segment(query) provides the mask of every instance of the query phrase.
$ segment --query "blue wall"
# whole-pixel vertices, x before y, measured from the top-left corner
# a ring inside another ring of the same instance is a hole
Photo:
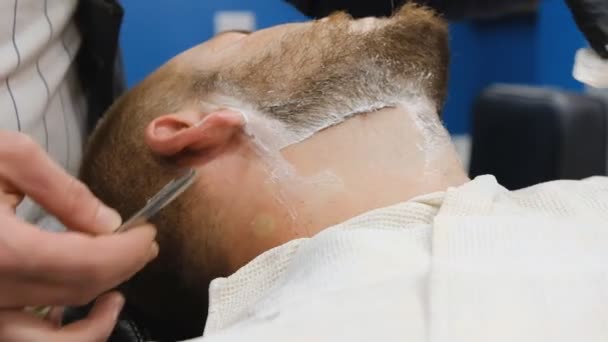
[[[180,0],[122,0],[121,2],[125,10],[125,16],[122,28],[121,40],[127,71],[127,81],[130,86],[142,80],[147,75],[175,55],[193,46],[201,43],[214,35],[213,19],[216,11],[253,11],[256,17],[257,29],[268,27],[288,22],[303,21],[308,19],[291,6],[280,0],[224,0],[220,1]]]
[[[488,85],[495,82],[516,83],[551,86],[580,91],[583,87],[571,77],[572,65],[576,49],[581,47],[586,43],[576,28],[562,0],[544,0],[538,14],[505,20],[451,23],[452,62],[449,95],[445,110],[445,121],[450,131],[455,134],[468,133],[471,106],[477,94]],[[215,11],[252,11],[255,15],[257,29],[288,22],[308,20],[302,15],[282,0],[235,0],[213,1],[183,0],[121,0],[126,11],[121,40],[126,64],[128,85],[132,86],[176,54],[211,37],[214,33],[213,20]]]
[[[474,100],[481,90],[493,83],[513,83],[555,87],[575,91],[582,91],[584,86],[572,78],[571,74],[576,50],[586,44],[584,38],[575,25],[568,9],[562,0],[545,0],[537,14],[521,17],[492,21],[459,22],[451,24],[451,36],[452,59],[450,88],[445,111],[445,121],[450,131],[455,134],[469,133],[471,108]]]
[[[469,115],[474,99],[481,90],[493,82],[516,83],[534,83],[534,69],[533,62],[535,58],[534,41],[534,28],[536,24],[536,16],[489,22],[463,22],[450,24],[452,60],[449,91],[445,111],[445,122],[451,133],[460,134],[469,132]]]

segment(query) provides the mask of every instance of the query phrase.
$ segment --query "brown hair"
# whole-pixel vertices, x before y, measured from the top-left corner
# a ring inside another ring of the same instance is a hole
[[[175,71],[172,65],[168,64],[124,95],[113,104],[92,134],[84,156],[80,175],[82,179],[100,199],[117,210],[125,220],[144,205],[146,201],[170,179],[175,176],[175,169],[168,163],[153,156],[144,144],[144,128],[153,118],[179,110],[192,99],[192,83],[189,77]],[[158,229],[157,241],[161,247],[159,257],[121,288],[130,306],[138,310],[148,323],[152,320],[159,320],[153,329],[160,338],[183,339],[201,334],[203,326],[200,321],[206,314],[206,294],[191,294],[184,286],[179,243],[187,231],[177,228],[184,225],[183,220],[187,200],[180,200],[167,207],[152,220]],[[189,317],[191,321],[182,321],[181,317]],[[199,322],[193,322],[195,316]]]

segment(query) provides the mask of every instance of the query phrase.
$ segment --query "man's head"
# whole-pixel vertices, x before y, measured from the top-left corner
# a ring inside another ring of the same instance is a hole
[[[228,275],[264,251],[294,238],[309,235],[316,212],[303,204],[310,180],[289,183],[292,187],[286,187],[282,173],[291,174],[289,167],[279,160],[282,147],[302,141],[318,131],[341,122],[352,115],[405,104],[421,104],[429,122],[437,122],[433,116],[441,109],[447,87],[448,37],[446,24],[427,9],[407,5],[391,18],[352,20],[343,14],[308,23],[282,25],[250,34],[234,32],[222,34],[177,56],[117,101],[94,132],[85,156],[81,176],[95,194],[126,217],[138,209],[184,166],[197,167],[200,175],[195,185],[153,220],[159,229],[160,257],[125,287],[128,301],[146,314],[167,322],[174,318],[175,326],[188,325],[193,317],[201,330],[206,310],[207,283],[213,278]],[[333,156],[327,163],[337,162]]]

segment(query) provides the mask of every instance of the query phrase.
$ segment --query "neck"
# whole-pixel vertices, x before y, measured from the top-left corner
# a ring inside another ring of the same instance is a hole
[[[246,139],[255,143],[243,145],[243,149],[225,156],[226,159],[234,159],[232,167],[218,168],[218,175],[209,179],[239,179],[240,184],[250,184],[249,192],[238,191],[238,196],[229,198],[221,207],[230,207],[229,213],[239,212],[217,217],[224,224],[218,241],[218,254],[225,257],[228,268],[224,273],[230,274],[263,252],[297,238],[315,235],[322,230],[371,210],[403,202],[420,195],[444,190],[451,186],[461,185],[468,180],[461,166],[448,135],[442,127],[435,113],[397,107],[354,116],[341,123],[318,132],[308,139],[279,150],[272,147],[277,145],[266,140],[273,134],[252,128]],[[228,170],[239,170],[238,174],[230,174]]]
[[[293,168],[297,176],[290,182],[299,200],[294,211],[305,214],[306,224],[298,222],[299,227],[305,227],[304,235],[313,235],[326,228],[368,211],[406,201],[416,196],[444,190],[451,186],[461,185],[468,180],[447,134],[434,113],[415,114],[402,107],[383,109],[373,113],[357,115],[340,124],[319,132],[307,140],[283,149],[281,154]]]

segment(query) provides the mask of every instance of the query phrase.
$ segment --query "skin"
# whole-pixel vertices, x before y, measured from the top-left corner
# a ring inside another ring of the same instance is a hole
[[[103,341],[111,332],[124,301],[121,295],[113,293],[100,297],[90,315],[84,320],[62,327],[57,323],[58,311],[46,320],[23,311],[22,307],[50,305],[58,307],[84,304],[129,278],[158,254],[158,247],[154,241],[155,231],[151,226],[139,227],[121,235],[109,235],[121,222],[120,216],[93,196],[84,185],[66,173],[48,157],[40,147],[26,136],[19,133],[0,131],[0,227],[0,294],[0,339],[4,341]],[[64,223],[71,231],[64,233],[46,232],[15,217],[15,209],[25,195],[29,196]]]

